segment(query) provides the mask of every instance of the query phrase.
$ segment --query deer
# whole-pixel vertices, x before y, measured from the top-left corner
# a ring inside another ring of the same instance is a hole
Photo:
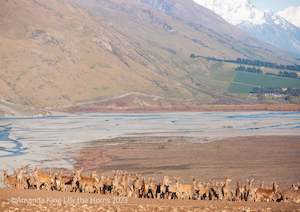
[[[51,190],[53,185],[54,181],[53,177],[49,174],[43,171],[36,168],[35,167],[33,175],[36,183],[37,189],[38,190],[40,190],[42,185],[43,186],[44,186],[46,190]]]
[[[208,183],[212,185],[208,187],[210,187],[209,190],[209,200],[221,200],[223,199],[222,190],[222,182],[219,182],[215,180],[212,181]]]
[[[141,198],[143,195],[143,183],[144,183],[140,176],[135,176],[132,183],[134,193],[133,194],[134,197]]]
[[[75,188],[73,188],[73,184],[74,176],[64,175],[62,169],[60,172],[55,175],[55,186],[58,191],[64,191],[62,192],[71,191]]]
[[[119,193],[120,191],[119,195],[124,196],[126,196],[129,192],[130,194],[129,178],[128,174],[126,173],[124,173],[120,176],[119,181],[119,187],[120,185]]]
[[[264,186],[264,181],[261,181],[260,188],[262,188],[263,190]]]
[[[121,183],[122,179],[122,175],[120,171],[116,171],[118,172],[115,172],[113,177],[112,184],[112,193],[115,195],[121,195],[123,193],[124,189],[123,185]]]
[[[296,184],[292,184],[291,189],[292,191],[299,192],[300,191],[299,187],[299,183],[298,182],[296,186]]]
[[[255,192],[255,196],[254,200],[257,201],[262,201],[266,199],[267,201],[271,201],[272,199],[272,201],[276,200],[274,198],[277,193],[279,185],[275,182],[273,182],[272,189],[258,188]]]
[[[113,190],[113,178],[111,177],[106,177],[104,185],[104,190],[105,194],[106,192],[110,194],[112,194]]]
[[[178,199],[180,198],[178,191],[176,184],[174,185],[175,184],[170,184],[168,187],[167,197],[166,195],[165,198],[170,199]]]
[[[78,183],[80,191],[90,193],[99,193],[98,185],[99,181],[99,180],[95,172],[92,173],[91,176],[83,176],[82,173],[83,169],[79,169],[81,170],[77,170],[75,176],[74,181],[75,179]]]
[[[257,188],[254,187],[253,184],[254,183],[254,179],[248,180],[250,179],[247,179],[247,183],[245,187],[244,195],[244,199],[247,201],[254,201],[255,197],[255,193],[257,189]],[[263,189],[263,181],[261,184],[261,189]]]
[[[36,182],[34,176],[30,175],[26,175],[25,178],[25,188],[28,189],[32,189],[37,188]]]
[[[245,193],[246,191],[245,186],[242,186],[240,181],[237,181],[237,186],[235,194],[236,198],[234,199],[237,201],[241,201],[246,200],[245,197]]]
[[[106,188],[108,183],[108,179],[104,176],[100,176],[98,184],[99,192],[101,194],[105,194],[106,192]]]
[[[18,183],[17,179],[17,175],[15,171],[14,170],[14,174],[13,175],[9,175],[7,170],[5,169],[3,170],[3,174],[4,184],[6,185],[10,188],[16,188]]]
[[[228,200],[226,201],[231,200],[232,200],[231,197],[232,199],[231,194],[231,192],[229,184],[232,180],[227,177],[226,177],[224,181],[224,185],[222,186],[222,190],[223,200]]]
[[[195,192],[199,195],[197,195],[200,200],[202,200],[209,199],[209,195],[210,191],[209,183],[198,182],[196,183]]]
[[[168,200],[169,196],[169,190],[171,182],[170,177],[165,175],[162,180],[161,184],[160,185],[160,197],[164,199],[165,198],[167,198]]]
[[[154,179],[149,177],[147,181],[144,181],[143,189],[144,197],[147,198],[155,198],[156,193],[157,185]]]
[[[192,199],[193,197],[194,190],[193,185],[194,184],[185,184],[179,183],[179,181],[180,177],[175,177],[175,182],[176,194],[179,199]]]
[[[17,182],[17,189],[24,189],[25,183],[25,167],[21,167],[19,170],[18,168],[16,172]]]
[[[284,202],[288,202],[291,201],[296,203],[300,203],[300,193],[298,187],[294,184],[293,183],[290,189],[290,190],[285,191],[281,193],[282,199]]]

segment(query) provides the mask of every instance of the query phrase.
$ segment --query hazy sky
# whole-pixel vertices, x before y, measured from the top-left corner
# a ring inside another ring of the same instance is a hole
[[[300,6],[300,0],[252,0],[251,2],[257,6],[258,8],[266,10],[271,10],[275,12],[279,11],[280,10],[284,9],[290,6]]]

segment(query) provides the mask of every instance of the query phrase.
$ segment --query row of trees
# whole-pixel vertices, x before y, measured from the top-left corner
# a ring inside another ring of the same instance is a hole
[[[230,62],[247,65],[250,65],[262,67],[266,67],[276,69],[282,69],[294,71],[300,71],[300,65],[286,65],[273,63],[259,60],[253,60],[241,58],[237,58],[236,60],[223,60],[226,62]]]
[[[235,71],[241,71],[246,72],[259,74],[263,74],[263,71],[259,68],[243,66],[239,66],[235,68]],[[281,71],[277,74],[269,73],[265,73],[268,75],[272,75],[282,77],[294,78],[298,78],[298,77],[297,73],[293,72],[283,71]]]
[[[276,94],[288,96],[300,96],[300,89],[296,88],[263,88],[255,87],[257,88],[253,88],[253,90],[249,93],[258,94]]]
[[[285,77],[294,78],[298,78],[298,77],[297,73],[294,72],[280,71],[278,75],[278,76]]]
[[[263,74],[263,71],[259,68],[251,67],[239,66],[235,68],[235,71],[239,71],[248,72],[252,73]]]
[[[193,52],[190,56],[192,58],[198,58],[200,57],[209,60],[213,61],[222,62],[234,63],[242,65],[249,65],[261,67],[266,67],[276,69],[288,70],[293,71],[300,71],[300,65],[288,65],[278,64],[270,62],[258,60],[254,60],[243,58],[238,58],[234,60],[221,59],[213,57],[206,57],[194,54]]]

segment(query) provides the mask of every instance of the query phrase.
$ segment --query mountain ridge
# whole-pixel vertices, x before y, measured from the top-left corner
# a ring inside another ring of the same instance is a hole
[[[280,51],[270,45],[257,41],[228,23],[212,12],[190,1],[177,0],[172,1],[166,0],[174,3],[172,10],[156,8],[151,1],[144,2],[137,0],[54,0],[50,2],[45,0],[11,0],[3,3],[0,9],[0,59],[1,68],[0,73],[0,98],[7,102],[39,109],[48,108],[60,108],[94,100],[113,97],[132,92],[162,97],[166,103],[170,102],[179,104],[183,101],[193,100],[193,104],[254,103],[259,101],[252,98],[236,96],[227,92],[227,84],[214,79],[214,64],[204,59],[194,60],[189,56],[193,53],[201,53],[205,56],[212,56],[231,59],[242,58],[262,59],[283,64],[293,64],[297,62],[295,55]],[[205,27],[210,19],[212,24]],[[233,67],[226,65],[226,70]]]
[[[293,24],[288,21],[281,16],[270,11],[266,11],[260,10],[253,5],[250,0],[236,0],[232,1],[210,0],[193,0],[197,3],[213,11],[222,17],[227,21],[232,24],[238,27],[248,33],[252,36],[260,40],[278,47],[284,50],[289,51],[300,54],[300,28]]]
[[[289,7],[283,10],[278,12],[277,15],[278,15],[284,18],[291,23],[300,28],[300,6],[296,7],[298,6],[293,6]]]

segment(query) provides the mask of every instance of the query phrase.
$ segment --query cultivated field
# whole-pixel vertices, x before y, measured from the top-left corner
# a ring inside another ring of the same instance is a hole
[[[289,78],[285,77],[280,77],[276,76],[251,73],[237,71],[235,74],[234,80],[229,88],[229,92],[236,93],[248,93],[252,91],[254,87],[278,88],[300,88],[300,79]]]

